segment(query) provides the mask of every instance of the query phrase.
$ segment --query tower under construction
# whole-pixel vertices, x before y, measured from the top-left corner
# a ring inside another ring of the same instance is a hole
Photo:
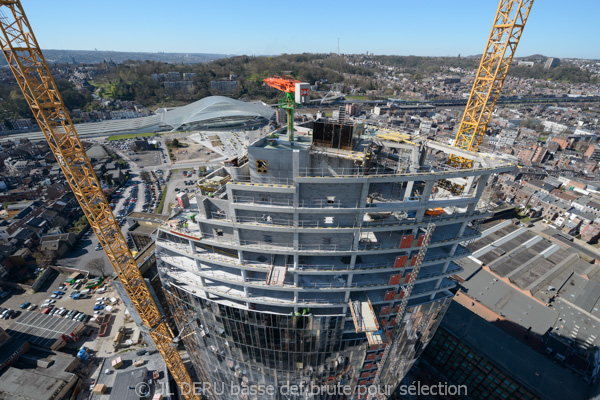
[[[161,278],[184,335],[184,342],[194,362],[218,389],[205,395],[217,399],[322,399],[367,398],[375,387],[388,396],[430,340],[444,314],[456,284],[450,277],[462,269],[454,261],[469,254],[464,244],[480,236],[476,221],[488,215],[478,204],[490,175],[511,170],[514,166],[492,158],[436,142],[360,127],[329,137],[300,136],[293,142],[263,137],[249,146],[247,155],[228,163],[200,181],[200,191],[158,230],[156,244]],[[446,163],[452,154],[474,160],[471,169],[455,169]],[[459,195],[443,189],[442,182],[452,182],[464,188]],[[298,393],[290,394],[289,387],[305,388]],[[435,229],[426,237],[426,227],[435,224]],[[410,275],[419,270],[412,283]],[[269,393],[260,390],[273,387]]]

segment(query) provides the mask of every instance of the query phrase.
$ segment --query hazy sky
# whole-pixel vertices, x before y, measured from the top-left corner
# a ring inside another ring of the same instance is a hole
[[[163,1],[119,0],[92,1],[88,0],[21,0],[42,49],[105,50],[155,52],[178,52],[271,55],[283,53],[336,52],[339,37],[341,53],[363,53],[435,56],[473,55],[482,53],[498,4],[498,0],[381,0],[377,1],[331,0],[272,1],[180,0]],[[516,56],[536,54],[559,57],[600,58],[600,22],[600,0],[535,0]]]

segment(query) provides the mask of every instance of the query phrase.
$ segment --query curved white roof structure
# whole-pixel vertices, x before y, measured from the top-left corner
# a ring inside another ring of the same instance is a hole
[[[261,122],[266,123],[273,116],[275,112],[272,108],[261,102],[255,102],[251,103],[220,96],[210,96],[202,99],[191,104],[168,111],[161,116],[162,124],[170,126],[175,130],[190,130],[215,127],[222,127],[255,122],[257,123]]]

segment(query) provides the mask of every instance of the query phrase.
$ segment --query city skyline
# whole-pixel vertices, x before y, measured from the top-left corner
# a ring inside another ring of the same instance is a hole
[[[82,1],[75,7],[73,1],[59,0],[49,7],[47,1],[24,1],[23,5],[42,48],[66,50],[92,50],[140,52],[209,53],[233,55],[275,55],[283,53],[321,53],[338,52],[345,53],[368,53],[394,55],[439,56],[472,56],[482,53],[498,4],[497,0],[487,0],[474,7],[467,1],[455,2],[430,1],[428,5],[382,1],[375,11],[351,2],[304,2],[299,10],[278,2],[264,1],[259,8],[236,1],[206,4],[166,4],[156,1],[107,2],[102,8]],[[566,7],[556,0],[534,3],[516,58],[539,54],[551,57],[600,59],[600,51],[593,43],[593,38],[600,37],[600,29],[593,19],[600,10],[600,5],[590,1],[578,1],[576,6]]]

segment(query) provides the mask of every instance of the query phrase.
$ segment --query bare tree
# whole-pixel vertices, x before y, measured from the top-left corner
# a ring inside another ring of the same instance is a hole
[[[58,254],[56,250],[52,250],[48,249],[49,250],[43,250],[35,252],[32,254],[36,261],[37,266],[40,268],[46,268],[53,264],[56,260],[58,258]]]
[[[103,258],[96,258],[91,260],[87,263],[87,267],[88,269],[93,275],[105,277],[110,273],[110,271],[107,267],[105,262]]]

